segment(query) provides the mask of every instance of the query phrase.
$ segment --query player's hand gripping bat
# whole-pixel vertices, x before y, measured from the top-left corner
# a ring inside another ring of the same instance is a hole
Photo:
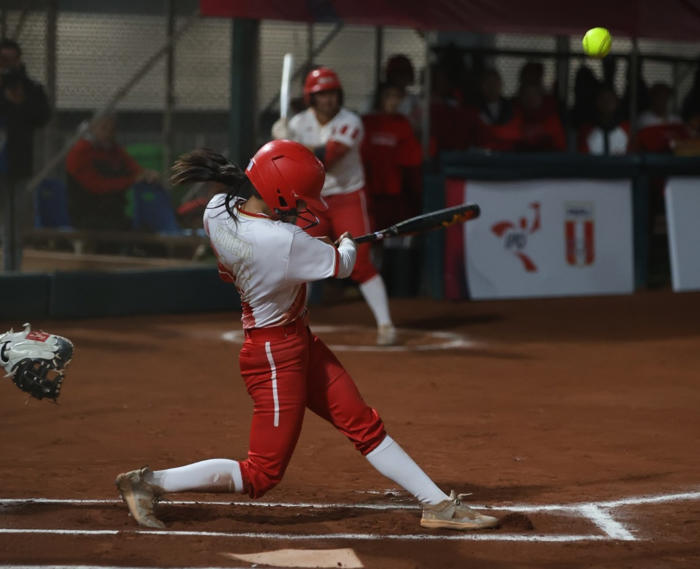
[[[464,204],[452,207],[431,212],[407,219],[387,228],[367,234],[352,238],[357,244],[361,243],[375,241],[383,239],[387,237],[421,233],[450,226],[457,223],[461,223],[476,218],[480,215],[480,207],[476,204]]]

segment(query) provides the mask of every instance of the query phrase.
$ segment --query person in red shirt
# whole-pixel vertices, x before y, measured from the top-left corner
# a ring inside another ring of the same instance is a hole
[[[377,91],[373,112],[362,117],[365,131],[361,151],[370,206],[369,210],[375,229],[384,229],[404,219],[420,214],[421,208],[421,181],[422,149],[407,117],[399,111],[403,95],[401,87],[385,82]],[[389,289],[395,296],[410,296],[414,292],[408,283],[415,281],[405,275],[415,274],[412,251],[413,240],[409,237],[385,239],[377,249],[382,255],[382,273]]]
[[[479,105],[475,112],[478,113],[478,132],[476,146],[483,149],[498,151],[512,151],[520,135],[518,124],[515,120],[514,110],[511,101],[503,96],[503,85],[500,73],[494,68],[487,68],[482,73],[479,84],[480,90]]]
[[[538,85],[529,84],[522,87],[515,112],[515,118],[519,132],[519,137],[512,150],[523,152],[554,151],[566,151],[566,135],[562,124],[557,112],[546,103],[544,94]]]
[[[362,117],[366,134],[360,149],[365,170],[367,188],[372,205],[372,210],[376,228],[387,227],[420,211],[420,168],[422,161],[422,150],[409,121],[398,109],[402,99],[402,94],[400,88],[390,84],[384,84],[379,87],[375,111]]]
[[[137,181],[153,182],[159,177],[157,172],[144,169],[115,141],[116,121],[114,115],[104,115],[92,121],[84,137],[75,144],[67,156],[66,163],[69,216],[74,227],[82,229],[125,230],[131,228],[131,221],[125,212],[126,200],[126,191]]]

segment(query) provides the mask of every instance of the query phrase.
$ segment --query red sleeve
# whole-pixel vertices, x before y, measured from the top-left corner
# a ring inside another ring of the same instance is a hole
[[[329,140],[326,145],[324,159],[326,170],[328,170],[351,149],[346,145],[334,140]]]
[[[87,140],[81,140],[72,148],[67,157],[66,162],[66,170],[77,182],[91,193],[102,194],[124,191],[134,182],[135,175],[131,174],[123,176],[113,177],[105,177],[94,165],[95,155],[92,145]]]
[[[401,123],[401,133],[399,145],[397,151],[397,161],[399,165],[407,167],[414,167],[422,164],[422,148],[414,133],[409,121],[407,119]]]

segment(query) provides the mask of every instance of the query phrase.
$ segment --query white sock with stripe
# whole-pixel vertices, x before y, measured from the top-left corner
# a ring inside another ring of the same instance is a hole
[[[210,459],[183,466],[164,470],[154,471],[151,482],[166,492],[183,492],[187,491],[200,492],[231,492],[242,493],[244,488],[240,466],[238,461],[227,459]]]
[[[397,483],[414,496],[423,504],[434,505],[449,499],[400,446],[388,434],[379,446],[366,455],[367,460],[383,475]]]
[[[359,285],[360,290],[371,310],[374,316],[378,326],[392,324],[389,309],[388,299],[384,282],[380,274],[378,274],[370,279]]]

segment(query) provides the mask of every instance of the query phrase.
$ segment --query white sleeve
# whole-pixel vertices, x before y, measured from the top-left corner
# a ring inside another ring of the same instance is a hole
[[[286,275],[286,280],[293,283],[309,282],[332,277],[344,278],[350,274],[355,261],[355,245],[351,240],[344,239],[338,249],[320,240],[310,236],[300,229],[293,233]],[[350,241],[350,246],[344,243]]]
[[[363,139],[364,133],[363,125],[361,119],[356,114],[348,112],[344,114],[338,124],[333,126],[329,139],[343,144],[351,148],[359,145]]]
[[[356,259],[357,247],[354,241],[348,238],[343,238],[340,243],[337,250],[339,254],[339,262],[336,277],[341,279],[349,277],[354,267]]]

